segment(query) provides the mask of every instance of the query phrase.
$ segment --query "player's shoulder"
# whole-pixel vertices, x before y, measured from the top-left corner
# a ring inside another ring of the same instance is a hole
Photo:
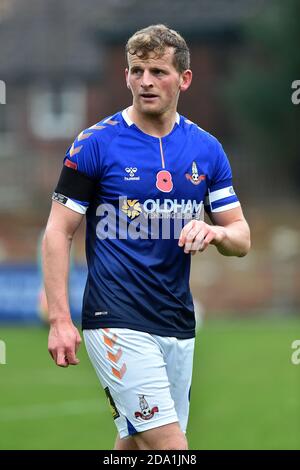
[[[104,118],[87,128],[81,131],[76,138],[76,141],[85,141],[94,142],[99,140],[103,142],[106,141],[110,142],[120,131],[122,126],[122,117],[120,112],[118,112],[113,115]]]
[[[198,139],[199,139],[200,142],[209,146],[213,146],[214,148],[220,145],[220,143],[218,139],[213,135],[209,132],[201,127],[196,123],[192,121],[184,116],[181,115],[181,118],[182,126],[185,132],[190,134],[194,137]]]

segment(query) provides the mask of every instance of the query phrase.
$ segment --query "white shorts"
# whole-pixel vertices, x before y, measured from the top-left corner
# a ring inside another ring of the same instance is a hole
[[[84,330],[83,334],[88,354],[106,394],[120,437],[124,438],[130,435],[160,426],[175,422],[179,422],[182,431],[186,432],[189,410],[190,391],[192,375],[194,343],[194,338],[188,339],[178,339],[174,337],[163,337],[146,333],[123,328],[107,328],[99,329]]]

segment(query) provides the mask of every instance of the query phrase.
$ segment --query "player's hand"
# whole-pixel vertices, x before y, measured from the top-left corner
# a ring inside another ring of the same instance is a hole
[[[212,226],[207,224],[203,221],[196,220],[192,220],[184,226],[181,232],[178,243],[179,247],[184,247],[184,253],[188,254],[189,252],[193,255],[198,252],[203,252],[207,248],[210,243],[216,245],[224,239],[225,235],[225,231],[224,227],[216,226]]]
[[[48,343],[48,350],[52,358],[57,366],[63,367],[67,367],[70,365],[76,365],[80,362],[76,355],[81,342],[81,338],[79,333],[77,329],[71,321],[61,321],[59,322],[51,323],[49,334]]]

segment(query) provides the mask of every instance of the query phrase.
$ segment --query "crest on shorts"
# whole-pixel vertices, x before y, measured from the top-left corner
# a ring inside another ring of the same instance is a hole
[[[151,410],[148,403],[146,400],[144,395],[139,395],[139,404],[141,411],[136,411],[135,414],[135,418],[140,418],[144,420],[148,420],[152,418],[156,412],[160,411],[159,410],[157,406],[154,406]]]
[[[199,175],[197,166],[195,161],[193,161],[192,166],[192,175],[188,174],[187,172],[185,175],[186,177],[192,184],[197,185],[201,183],[201,181],[205,180],[206,178],[204,174],[201,174]]]

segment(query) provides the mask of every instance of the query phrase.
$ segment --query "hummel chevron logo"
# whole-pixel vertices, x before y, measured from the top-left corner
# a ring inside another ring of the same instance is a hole
[[[127,371],[126,362],[120,363],[120,360],[123,354],[122,348],[117,345],[118,338],[116,334],[112,334],[109,328],[106,328],[102,330],[103,332],[103,339],[106,346],[107,352],[107,357],[110,362],[111,369],[114,376],[121,379]]]
[[[85,133],[85,135],[83,130],[78,136],[77,138],[79,142],[80,141],[81,141],[86,139],[90,137],[93,133]]]
[[[70,152],[70,157],[72,157],[80,152],[83,146],[82,145],[78,147],[74,147],[74,142],[72,145],[69,154]]]
[[[120,379],[122,379],[122,378],[125,374],[127,370],[126,364],[124,362],[120,370],[118,370],[113,367],[112,366],[112,371],[115,376]]]
[[[121,357],[123,353],[121,348],[119,348],[116,354],[112,354],[112,353],[108,351],[108,357],[112,362],[117,363]]]
[[[105,126],[100,125],[96,124],[92,126],[88,129],[100,130],[105,129]]]

